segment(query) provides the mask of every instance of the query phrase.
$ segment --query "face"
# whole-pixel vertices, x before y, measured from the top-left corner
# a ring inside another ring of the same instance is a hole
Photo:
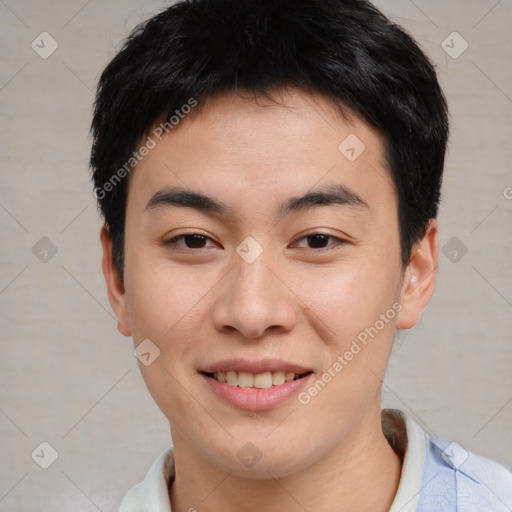
[[[178,128],[163,137],[130,175],[125,232],[125,286],[116,281],[107,237],[102,235],[105,250],[104,265],[110,301],[118,317],[120,331],[132,336],[136,347],[145,340],[150,364],[138,363],[150,393],[170,423],[175,448],[226,470],[253,477],[282,476],[312,465],[342,444],[363,434],[380,414],[380,391],[396,328],[408,328],[415,324],[432,291],[436,231],[431,229],[405,272],[401,264],[396,191],[384,158],[382,141],[378,133],[357,117],[342,118],[326,99],[287,89],[279,97],[282,104],[223,94],[209,99],[203,108],[182,120]],[[242,460],[244,455],[264,456],[264,466],[247,467]]]

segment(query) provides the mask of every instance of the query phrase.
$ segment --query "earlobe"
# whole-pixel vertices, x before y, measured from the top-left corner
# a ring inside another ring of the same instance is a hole
[[[122,322],[118,322],[117,327],[118,331],[125,336],[129,337],[130,335],[131,337],[131,331],[128,330],[124,328],[123,324],[120,323]]]
[[[421,317],[421,314],[433,295],[438,261],[438,223],[436,219],[431,219],[425,234],[421,241],[413,247],[409,264],[405,272],[403,284],[401,292],[401,303],[403,308],[397,318],[397,329],[409,329],[415,326]]]
[[[109,302],[118,320],[118,331],[125,336],[131,336],[131,331],[126,304],[126,298],[124,286],[113,263],[112,252],[113,246],[112,239],[106,227],[104,225],[100,231],[100,238],[103,249],[102,268],[107,288]]]

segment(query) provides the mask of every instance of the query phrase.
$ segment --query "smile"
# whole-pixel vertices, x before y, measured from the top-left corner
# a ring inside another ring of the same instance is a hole
[[[284,383],[299,379],[311,373],[307,372],[300,374],[294,372],[278,370],[280,371],[268,371],[261,373],[255,374],[243,371],[233,371],[209,373],[203,373],[206,375],[222,383],[225,383],[230,386],[244,388],[251,388],[266,389],[275,386],[283,385]]]
[[[224,372],[207,373],[203,371],[199,373],[202,377],[209,391],[213,392],[213,396],[234,408],[252,411],[262,411],[276,408],[288,402],[309,384],[314,377],[314,372],[310,371],[306,373],[300,374],[294,372],[274,371],[267,371],[262,373],[254,374],[248,372],[231,370]],[[222,383],[221,379],[227,381]]]

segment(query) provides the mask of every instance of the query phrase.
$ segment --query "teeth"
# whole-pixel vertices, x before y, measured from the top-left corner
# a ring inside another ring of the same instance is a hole
[[[250,373],[246,372],[239,372],[238,375],[238,386],[246,388],[250,387],[254,387],[254,375]]]
[[[277,371],[271,372],[269,371],[255,375],[251,373],[242,371],[241,372],[231,371],[226,372],[214,372],[213,377],[218,381],[232,386],[236,386],[244,388],[252,388],[267,389],[274,385],[275,386],[281,385],[285,382],[289,382],[300,376],[300,375],[293,372]]]
[[[226,381],[229,385],[236,386],[238,385],[238,376],[237,372],[233,371],[228,371],[226,374]]]
[[[275,385],[279,385],[283,384],[286,381],[285,376],[285,372],[283,371],[277,371],[272,373],[272,384]],[[295,375],[292,371],[291,374]]]
[[[254,387],[262,389],[270,388],[273,384],[273,379],[272,372],[269,371],[264,373],[255,375],[253,380],[254,382]]]

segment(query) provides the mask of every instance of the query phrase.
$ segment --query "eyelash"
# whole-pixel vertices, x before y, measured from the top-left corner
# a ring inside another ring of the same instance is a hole
[[[204,235],[200,233],[192,233],[184,233],[163,242],[163,245],[170,248],[172,250],[189,253],[192,252],[197,252],[204,248],[197,249],[187,248],[179,245],[177,241],[188,236],[196,235],[201,237],[206,240],[211,240],[211,238]],[[326,233],[319,232],[315,232],[303,236],[297,239],[298,242],[309,237],[320,235],[336,241],[329,247],[325,248],[313,249],[309,249],[315,252],[325,252],[331,250],[335,247],[339,246],[344,245],[349,242],[345,240]]]

